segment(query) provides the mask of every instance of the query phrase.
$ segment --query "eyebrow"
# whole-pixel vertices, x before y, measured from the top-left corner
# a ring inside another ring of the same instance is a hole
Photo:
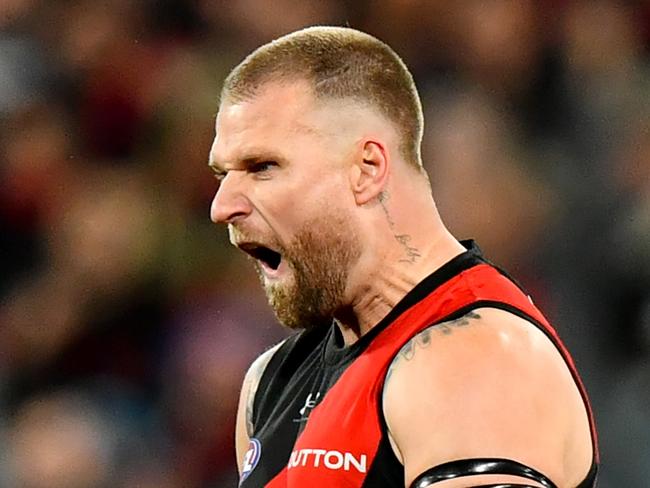
[[[209,155],[208,160],[208,167],[215,171],[221,171],[222,169],[220,165],[215,161],[213,159],[211,155]]]
[[[264,151],[253,151],[242,158],[237,160],[233,165],[236,167],[241,166],[245,168],[258,162],[268,161],[285,162],[284,158],[272,153]],[[213,159],[211,154],[208,159],[208,166],[215,171],[224,171],[224,166]]]

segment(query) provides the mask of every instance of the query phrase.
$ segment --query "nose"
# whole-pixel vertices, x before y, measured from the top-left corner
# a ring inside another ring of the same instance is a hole
[[[249,216],[252,210],[252,206],[235,179],[233,172],[230,172],[221,182],[212,202],[210,212],[211,220],[215,223],[222,223],[229,224]]]

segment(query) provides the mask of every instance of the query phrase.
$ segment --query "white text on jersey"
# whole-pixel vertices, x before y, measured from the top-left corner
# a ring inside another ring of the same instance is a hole
[[[316,449],[300,449],[292,452],[287,466],[290,469],[299,466],[312,466],[317,468],[322,466],[328,469],[334,470],[338,470],[342,469],[349,472],[352,467],[362,473],[366,473],[367,467],[367,457],[364,453],[357,457],[349,452],[342,452],[334,450]]]

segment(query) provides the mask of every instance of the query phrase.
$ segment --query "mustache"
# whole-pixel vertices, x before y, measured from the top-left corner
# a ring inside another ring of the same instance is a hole
[[[230,243],[236,246],[239,243],[246,242],[248,243],[253,242],[262,245],[282,254],[286,254],[286,247],[279,242],[275,237],[266,237],[260,234],[230,223],[228,227]]]

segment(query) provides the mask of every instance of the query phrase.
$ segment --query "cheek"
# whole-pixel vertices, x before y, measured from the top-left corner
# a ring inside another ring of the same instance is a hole
[[[303,200],[298,191],[281,181],[275,182],[268,181],[258,187],[251,193],[250,202],[255,210],[253,219],[251,223],[261,231],[265,233],[270,231],[284,245],[289,243],[296,227],[304,210]]]
[[[315,206],[340,207],[349,203],[351,196],[349,181],[343,171],[341,170],[337,172],[331,172],[315,175],[303,182],[299,189],[296,189],[294,195],[309,202]]]
[[[354,203],[350,193],[347,189],[347,181],[344,174],[311,173],[298,178],[285,178],[274,181],[261,182],[255,189],[251,197],[251,201],[257,212],[267,224],[278,236],[284,243],[288,242],[297,230],[301,229],[309,222],[328,214],[343,215],[349,210],[349,205]]]

